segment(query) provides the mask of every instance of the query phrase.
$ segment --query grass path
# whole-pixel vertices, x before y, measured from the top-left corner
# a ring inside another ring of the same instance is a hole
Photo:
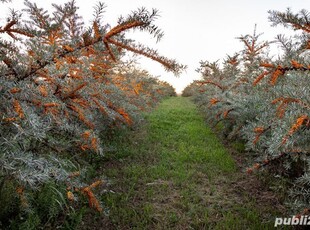
[[[254,198],[264,196],[257,186],[255,179],[250,180],[250,186],[245,186],[246,176],[240,170],[231,156],[226,149],[207,126],[192,102],[187,98],[175,97],[164,101],[157,109],[147,116],[147,124],[133,134],[129,141],[120,144],[118,153],[113,155],[103,167],[103,172],[111,181],[111,192],[104,195],[104,201],[109,210],[109,216],[100,217],[94,222],[103,229],[272,229],[275,212],[272,203],[266,205],[265,201]],[[270,223],[262,223],[270,219]],[[252,187],[250,191],[245,187]]]

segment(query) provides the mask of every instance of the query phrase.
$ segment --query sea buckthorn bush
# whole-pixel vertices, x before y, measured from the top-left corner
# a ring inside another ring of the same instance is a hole
[[[246,169],[248,173],[258,170],[269,170],[273,175],[288,178],[290,182],[290,205],[295,211],[309,208],[309,195],[310,129],[310,60],[309,56],[310,42],[310,15],[308,11],[302,10],[295,14],[289,9],[285,12],[269,11],[269,18],[273,26],[282,25],[286,28],[290,28],[296,31],[296,35],[291,37],[283,35],[277,35],[276,44],[282,49],[277,57],[271,57],[267,49],[276,42],[260,41],[260,35],[256,31],[251,35],[240,36],[238,39],[243,43],[245,49],[225,58],[224,63],[202,61],[198,70],[202,76],[202,80],[195,81],[184,90],[183,96],[193,96],[193,100],[199,105],[210,123],[215,125],[220,124],[226,137],[231,140],[240,139],[244,141],[247,149],[253,154],[253,165]]]
[[[94,17],[90,26],[85,26],[82,19],[77,13],[78,8],[74,0],[61,5],[52,4],[54,12],[50,13],[30,1],[25,0],[25,8],[22,13],[12,10],[6,21],[0,28],[0,200],[0,228],[17,223],[25,229],[34,229],[59,213],[73,210],[78,199],[86,199],[90,206],[101,213],[104,209],[95,195],[95,190],[106,183],[105,178],[96,178],[92,182],[86,176],[91,165],[90,156],[104,156],[110,131],[118,127],[135,127],[142,118],[142,112],[151,108],[164,97],[175,95],[174,89],[168,84],[152,77],[145,71],[141,70],[133,65],[129,66],[122,58],[129,52],[144,56],[160,63],[167,70],[177,73],[185,67],[175,61],[159,55],[156,51],[125,37],[128,30],[142,30],[160,40],[162,33],[154,23],[158,15],[157,10],[148,11],[144,8],[139,9],[124,17],[120,17],[117,25],[113,27],[103,23],[102,18],[106,6],[100,2],[94,7]],[[50,202],[50,209],[42,212],[42,207]],[[44,218],[41,214],[48,214]]]

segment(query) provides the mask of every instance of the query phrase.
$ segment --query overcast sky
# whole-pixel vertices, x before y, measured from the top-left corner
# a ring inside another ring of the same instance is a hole
[[[295,12],[304,9],[310,10],[310,0],[151,0],[106,0],[102,1],[107,5],[105,17],[106,22],[114,26],[117,20],[120,15],[125,15],[138,8],[143,6],[149,9],[155,8],[159,10],[161,17],[157,20],[156,24],[164,31],[165,35],[159,44],[150,36],[139,33],[129,35],[144,44],[157,49],[159,53],[170,58],[174,58],[183,64],[187,65],[188,69],[180,77],[176,78],[173,74],[165,72],[163,68],[158,64],[143,58],[140,59],[142,67],[147,70],[154,76],[162,76],[159,78],[165,80],[174,85],[178,92],[180,91],[195,78],[199,78],[199,74],[194,71],[199,67],[200,60],[214,61],[225,58],[226,54],[232,54],[242,48],[242,44],[235,38],[241,35],[252,33],[256,23],[258,33],[264,32],[262,39],[267,40],[272,40],[278,33],[286,33],[289,31],[281,27],[277,28],[271,27],[268,18],[267,10],[274,10],[285,11],[288,6]],[[93,7],[99,0],[76,0],[77,5],[80,7],[79,11],[86,23],[90,21],[92,17]],[[23,0],[13,0],[13,3],[5,4],[0,4],[0,18],[4,18],[7,14],[7,7],[18,9],[23,8]],[[51,3],[62,3],[67,1],[59,0],[31,0],[40,6],[45,8],[49,7]],[[3,22],[1,19],[1,26]]]

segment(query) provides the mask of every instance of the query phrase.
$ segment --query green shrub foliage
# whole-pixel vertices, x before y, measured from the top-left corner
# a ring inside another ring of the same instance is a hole
[[[5,24],[0,27],[0,182],[0,194],[14,185],[15,196],[19,198],[20,208],[27,211],[37,220],[38,215],[33,214],[31,194],[46,189],[46,185],[53,183],[57,192],[57,185],[65,186],[67,194],[63,194],[63,189],[54,196],[40,197],[36,202],[46,203],[48,198],[64,195],[66,199],[58,199],[60,206],[65,206],[67,201],[75,201],[79,195],[84,195],[91,206],[101,212],[102,208],[92,191],[104,183],[100,178],[90,185],[82,177],[87,167],[85,155],[104,155],[106,138],[115,127],[134,127],[142,119],[141,112],[149,109],[164,97],[175,95],[174,89],[169,85],[152,77],[147,73],[121,60],[128,51],[144,56],[162,64],[164,68],[177,74],[185,67],[175,61],[159,55],[156,51],[125,37],[127,31],[134,30],[146,31],[160,41],[162,33],[154,23],[158,15],[157,10],[148,11],[144,8],[139,9],[124,17],[120,17],[117,25],[113,27],[101,21],[105,8],[104,3],[98,3],[94,8],[94,17],[90,27],[84,26],[82,19],[77,13],[78,8],[73,0],[61,5],[53,4],[53,10],[51,14],[30,1],[25,0],[24,19],[20,12],[12,11]],[[53,203],[52,210],[43,210],[55,217],[59,207]]]
[[[310,61],[309,55],[310,43],[310,29],[309,25],[310,15],[305,9],[295,14],[289,9],[285,12],[269,11],[269,18],[273,26],[282,25],[287,28],[293,28],[297,34],[291,38],[281,34],[277,36],[277,44],[282,53],[275,57],[269,57],[268,48],[275,42],[260,41],[260,34],[256,34],[256,28],[252,35],[245,35],[238,38],[244,45],[244,49],[231,56],[227,56],[222,66],[217,62],[201,62],[199,70],[202,76],[202,80],[194,82],[183,91],[184,96],[192,96],[206,114],[209,122],[223,125],[224,135],[230,139],[241,138],[246,142],[247,149],[252,152],[255,157],[255,161],[252,166],[247,169],[248,173],[261,169],[268,169],[276,175],[284,176],[293,180],[291,195],[292,201],[291,206],[300,210],[309,208],[310,176],[309,178],[310,130]]]

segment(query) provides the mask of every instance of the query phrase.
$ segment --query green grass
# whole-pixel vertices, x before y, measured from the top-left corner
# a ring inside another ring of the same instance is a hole
[[[113,155],[107,164],[103,166],[103,172],[111,181],[111,192],[107,193],[102,196],[103,201],[109,210],[109,215],[101,220],[100,226],[111,229],[267,229],[273,226],[273,217],[276,213],[271,206],[265,206],[260,210],[257,203],[253,197],[237,187],[240,173],[233,159],[226,149],[208,127],[192,102],[188,98],[174,97],[162,102],[157,109],[147,116],[147,122],[145,126],[131,134],[128,141],[123,141],[119,146],[119,151]],[[270,219],[270,223],[261,223]]]

